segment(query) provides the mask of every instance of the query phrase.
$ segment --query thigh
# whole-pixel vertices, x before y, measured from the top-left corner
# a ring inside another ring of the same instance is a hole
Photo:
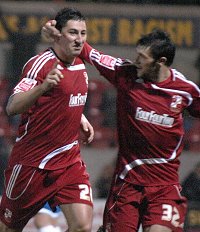
[[[57,184],[58,184],[59,191],[54,196],[53,202],[51,202],[51,206],[59,205],[65,216],[69,227],[69,231],[91,231],[92,222],[93,214],[93,202],[91,186],[89,180],[89,176],[86,171],[86,167],[83,162],[80,160],[69,167],[63,172],[62,177]]]
[[[12,229],[8,228],[5,224],[0,221],[0,231],[3,232],[22,232],[22,229],[18,229],[20,230],[16,229]]]
[[[79,229],[87,228],[88,229],[83,231],[88,231],[91,230],[92,224],[93,213],[93,209],[91,205],[79,203],[74,203],[72,204],[66,204],[60,205],[61,209],[64,214],[68,224],[68,226],[70,229],[70,231],[82,231],[82,230]]]
[[[142,213],[141,218],[142,216],[142,223],[144,228],[150,228],[149,232],[153,231],[153,225],[156,228],[162,225],[162,230],[154,230],[157,231],[166,232],[170,231],[177,232],[182,232],[187,208],[186,205],[186,199],[180,195],[179,186],[173,185],[172,186],[150,187],[145,188],[147,199],[147,204],[146,208]]]
[[[142,190],[139,186],[134,186],[119,179],[117,181],[113,183],[110,192],[110,194],[106,203],[104,214],[104,218],[103,223],[105,229],[108,229],[105,231],[114,232],[134,232],[138,231],[139,219],[139,210],[138,210],[141,199],[142,194]]]
[[[79,161],[67,168],[63,173],[57,184],[57,185],[59,189],[55,195],[53,201],[54,202],[49,202],[54,208],[57,204],[58,205],[77,203],[82,203],[88,205],[93,206],[93,201],[91,185],[89,180],[89,176],[86,171],[86,167],[82,161]]]

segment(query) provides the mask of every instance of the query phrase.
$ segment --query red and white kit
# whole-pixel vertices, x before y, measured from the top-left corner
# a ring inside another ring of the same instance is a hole
[[[52,207],[57,204],[79,202],[92,205],[92,199],[90,195],[90,188],[89,177],[86,171],[85,166],[80,156],[80,150],[78,142],[81,116],[87,99],[88,83],[88,78],[84,63],[80,58],[76,58],[72,65],[66,65],[61,61],[57,64],[57,68],[61,71],[64,77],[57,86],[53,88],[41,96],[27,112],[22,114],[17,139],[10,157],[8,169],[6,171],[6,180],[5,193],[2,198],[0,216],[1,220],[12,228],[18,228],[23,227],[26,223],[46,201],[51,200]],[[49,49],[30,59],[24,66],[21,80],[14,89],[13,94],[28,91],[37,85],[41,84],[58,59],[52,48]],[[59,191],[59,198],[57,194]]]
[[[182,227],[185,210],[177,212],[178,207],[172,201],[180,204],[186,201],[179,193],[180,185],[179,187],[178,169],[180,164],[179,157],[183,148],[182,142],[184,133],[182,112],[187,108],[190,114],[196,117],[200,117],[200,91],[196,84],[188,80],[180,73],[176,69],[171,69],[171,74],[165,81],[158,83],[154,83],[137,79],[135,66],[128,64],[128,60],[124,60],[104,54],[94,49],[90,45],[85,44],[81,57],[97,68],[102,76],[103,76],[115,86],[117,90],[117,117],[119,148],[117,165],[115,175],[118,180],[114,180],[110,195],[106,207],[105,221],[112,230],[116,232],[121,231],[119,227],[113,225],[117,223],[120,224],[120,217],[123,217],[122,208],[129,203],[137,204],[148,199],[148,207],[142,212],[146,221],[144,225],[150,225],[155,224],[156,219],[158,224],[167,225],[177,229]],[[172,191],[171,186],[174,186],[172,195],[168,194],[168,199],[165,195],[159,199],[148,196],[148,192],[152,192],[152,187],[156,187],[154,191],[159,191],[162,185],[166,192],[166,186]],[[138,195],[135,192],[135,188],[130,201],[130,190],[125,193],[119,184],[120,180],[126,185],[139,186]],[[134,216],[126,222],[136,229],[138,222],[133,221]],[[153,214],[154,218],[149,218],[144,214],[148,215],[148,211]],[[155,209],[151,204],[162,202],[158,204],[158,209]],[[116,198],[122,203],[115,207]],[[129,219],[132,211],[129,207]],[[151,191],[147,191],[148,187],[151,187]],[[128,231],[126,226],[123,231]],[[168,217],[162,216],[168,213]],[[167,209],[165,205],[170,205]],[[172,221],[176,218],[175,223]],[[155,211],[151,211],[153,207]],[[121,225],[121,228],[125,227]],[[113,211],[115,212],[112,216]]]
[[[63,152],[69,150],[78,144],[78,138],[80,126],[80,121],[84,106],[86,102],[88,86],[88,79],[85,66],[81,59],[76,58],[73,65],[67,66],[61,62],[56,66],[62,73],[64,77],[58,85],[47,92],[40,97],[35,104],[31,107],[27,113],[22,114],[17,141],[11,155],[10,165],[16,162],[16,160],[22,164],[51,170],[62,168],[74,162],[71,158],[65,155],[62,155]],[[25,66],[23,70],[22,80],[19,83],[14,89],[14,94],[20,92],[27,91],[36,85],[41,84],[48,73],[53,67],[54,63],[58,60],[52,49],[50,49],[31,59]],[[27,147],[26,140],[28,144]]]

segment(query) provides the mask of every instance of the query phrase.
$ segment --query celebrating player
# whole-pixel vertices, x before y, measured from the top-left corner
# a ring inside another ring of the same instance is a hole
[[[21,114],[21,121],[19,127],[18,136],[9,160],[8,166],[5,172],[5,190],[2,197],[0,208],[0,232],[21,232],[27,223],[43,206],[47,201],[53,209],[59,205],[66,218],[69,232],[90,232],[92,223],[93,206],[91,188],[89,180],[89,176],[86,170],[85,165],[80,155],[79,136],[79,129],[81,128],[85,135],[85,142],[91,142],[93,138],[94,134],[93,128],[82,113],[86,101],[88,88],[88,78],[83,61],[77,57],[80,53],[86,40],[87,30],[84,16],[77,10],[69,8],[65,8],[58,12],[55,18],[57,22],[56,27],[62,35],[54,41],[53,47],[33,57],[25,64],[20,82],[15,87],[12,95],[9,99],[7,106],[7,111],[9,115]]]
[[[134,66],[123,66],[124,60],[118,59],[103,54],[86,44],[82,53],[82,57],[95,66],[99,70],[101,75],[105,76],[117,89],[117,106],[118,126],[119,146],[118,159],[115,172],[115,176],[107,202],[104,214],[104,224],[103,228],[107,231],[117,232],[124,231],[137,231],[140,224],[141,223],[145,232],[182,232],[183,228],[186,210],[186,199],[180,195],[181,188],[179,183],[178,170],[180,161],[179,157],[183,148],[182,138],[184,133],[182,113],[186,108],[192,116],[200,117],[200,90],[194,83],[186,79],[182,74],[175,70],[170,68],[175,55],[175,47],[168,35],[164,31],[156,30],[151,33],[144,36],[136,43],[136,58]]]
[[[184,133],[182,113],[186,108],[192,116],[200,117],[200,91],[196,84],[186,78],[178,71],[170,68],[175,56],[175,46],[168,35],[164,31],[156,30],[138,39],[136,46],[136,59],[134,64],[128,64],[129,61],[103,54],[85,43],[84,48],[80,56],[97,68],[102,76],[106,77],[117,89],[117,110],[119,150],[117,163],[110,193],[105,208],[103,226],[98,231],[117,232],[137,232],[141,223],[144,231],[145,232],[182,232],[183,228],[186,211],[186,199],[180,195],[181,186],[179,182],[178,171],[180,163],[179,158],[183,148],[183,137]],[[52,20],[52,25],[46,24],[43,30],[43,34],[51,35],[56,39],[56,31],[53,26],[56,22]]]

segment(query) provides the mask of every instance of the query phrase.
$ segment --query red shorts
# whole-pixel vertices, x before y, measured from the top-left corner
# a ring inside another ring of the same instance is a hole
[[[0,211],[0,218],[9,228],[18,229],[22,229],[27,223],[38,211],[48,201],[51,207],[53,208],[57,205],[76,203],[81,203],[93,206],[91,186],[89,182],[89,176],[86,171],[85,164],[81,161],[79,161],[67,168],[50,171],[22,165],[18,164],[11,168],[6,169],[5,174],[5,190],[2,197]]]
[[[179,190],[179,186],[174,185],[164,186],[160,186],[148,187],[138,186],[125,182],[118,178],[118,179],[111,189],[110,195],[107,201],[104,213],[104,228],[106,228],[108,232],[137,232],[140,224],[145,228],[150,226],[156,224],[162,225],[170,228],[174,232],[183,232],[183,226],[187,208],[186,207],[186,198],[181,196]]]

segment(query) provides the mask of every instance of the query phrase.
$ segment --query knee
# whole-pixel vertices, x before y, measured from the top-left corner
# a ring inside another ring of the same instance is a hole
[[[9,231],[8,228],[4,223],[0,222],[0,230],[1,232],[5,232]]]
[[[0,232],[21,232],[21,230],[16,230],[8,228],[4,223],[0,221]]]
[[[91,232],[92,228],[92,226],[89,222],[88,224],[83,224],[75,225],[75,226],[70,228],[69,226],[68,231],[69,232]]]

